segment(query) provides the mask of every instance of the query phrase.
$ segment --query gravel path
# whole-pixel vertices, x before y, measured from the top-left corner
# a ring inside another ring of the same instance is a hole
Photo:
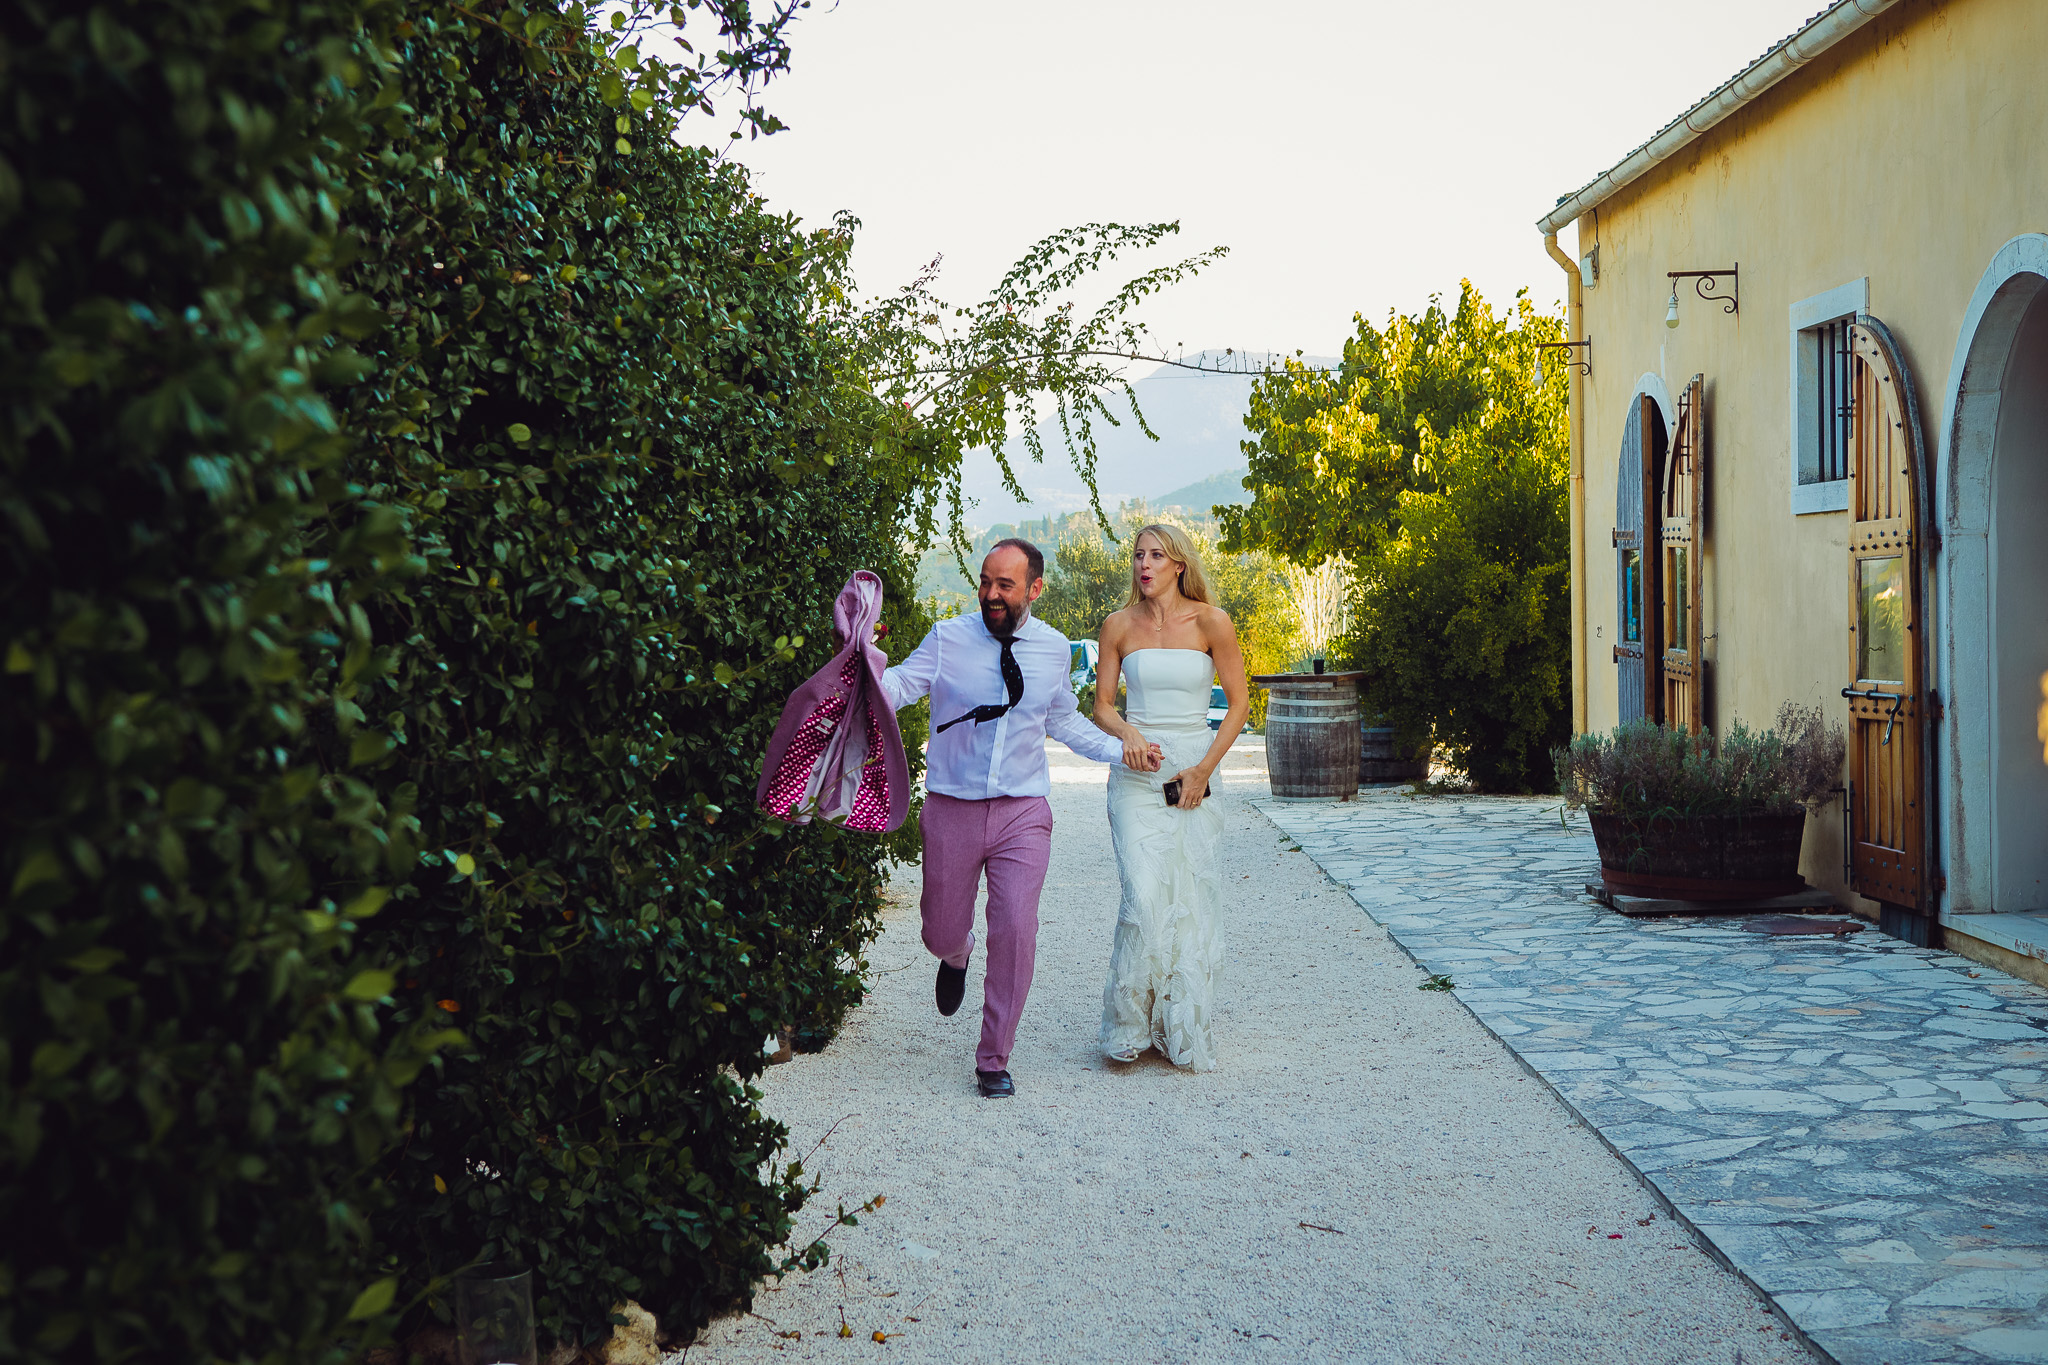
[[[1416,989],[1423,974],[1354,903],[1247,802],[1266,790],[1261,751],[1244,745],[1221,775],[1227,883],[1237,888],[1219,1016],[1220,1069],[1197,1077],[1150,1058],[1114,1072],[1092,1050],[1117,895],[1100,768],[1054,748],[1054,862],[1042,908],[1037,978],[1012,1062],[1019,1098],[980,1101],[971,1076],[981,988],[978,961],[960,1014],[941,1020],[931,1003],[932,961],[919,944],[914,868],[900,877],[872,960],[875,992],[829,1049],[769,1072],[766,1102],[824,1182],[798,1226],[808,1236],[835,1205],[887,1195],[885,1207],[833,1235],[830,1267],[763,1288],[753,1314],[721,1320],[671,1361],[845,1360],[865,1351],[929,1362],[1157,1361],[1590,1362],[1689,1365],[1810,1361],[1751,1292],[1699,1249],[1591,1134],[1449,995]]]

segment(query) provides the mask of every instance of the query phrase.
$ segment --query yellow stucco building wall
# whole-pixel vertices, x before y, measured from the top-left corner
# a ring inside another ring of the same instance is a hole
[[[1821,704],[1835,720],[1847,717],[1839,691],[1850,679],[1847,512],[1793,515],[1792,305],[1867,278],[1869,312],[1893,329],[1918,390],[1931,478],[1960,329],[1992,256],[2018,234],[2048,231],[2048,4],[2041,0],[1911,0],[1888,11],[1578,220],[1579,252],[1599,246],[1599,276],[1583,294],[1581,334],[1592,338],[1592,372],[1578,388],[1583,424],[1585,571],[1582,588],[1587,726],[1598,731],[1617,723],[1616,558],[1610,546],[1623,427],[1637,392],[1675,397],[1692,374],[1704,373],[1711,467],[1702,591],[1712,729],[1769,723],[1784,700]],[[1723,269],[1740,262],[1740,313],[1730,317],[1679,282],[1680,327],[1665,327],[1670,269]],[[1809,826],[1802,871],[1818,887],[1844,892],[1840,807]]]

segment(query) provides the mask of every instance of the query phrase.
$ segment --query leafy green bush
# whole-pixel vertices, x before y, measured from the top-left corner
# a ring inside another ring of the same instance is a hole
[[[1802,808],[1816,813],[1833,799],[1846,755],[1846,739],[1841,726],[1829,726],[1820,707],[1803,708],[1787,701],[1781,708],[1774,727],[1755,733],[1737,721],[1724,738],[1667,729],[1652,720],[1626,722],[1607,735],[1583,734],[1552,753],[1558,783],[1572,807],[1631,817],[1789,814]]]
[[[393,516],[353,511],[338,466],[347,446],[323,393],[361,373],[341,337],[361,334],[368,315],[326,269],[338,242],[325,151],[356,135],[357,6],[315,0],[143,0],[123,6],[12,5],[4,26],[9,97],[0,116],[0,233],[10,270],[0,348],[7,421],[0,437],[0,616],[0,889],[0,1227],[0,1356],[15,1360],[338,1361],[387,1322],[392,1285],[372,1283],[367,1222],[381,1193],[360,1172],[399,1135],[399,1091],[447,1031],[380,1033],[377,1002],[391,982],[360,950],[359,928],[414,860],[402,821],[345,761],[351,738],[338,694],[372,684],[383,667],[357,599],[407,564]],[[317,560],[299,552],[305,529],[329,515],[348,520]],[[332,731],[345,760],[325,768],[306,761],[305,736]]]
[[[1387,717],[1405,739],[1432,737],[1483,791],[1546,790],[1551,776],[1545,757],[1569,730],[1569,533],[1564,510],[1566,465],[1561,451],[1527,447],[1485,431],[1483,424],[1455,429],[1434,451],[1438,490],[1402,494],[1396,534],[1356,568],[1350,633],[1342,648],[1352,666],[1366,671],[1360,694],[1365,705]]]
[[[399,645],[389,682],[358,697],[366,729],[390,740],[377,777],[416,822],[423,863],[364,939],[398,971],[399,1022],[461,1021],[472,1046],[418,1085],[404,1147],[382,1169],[397,1198],[377,1229],[406,1289],[447,1310],[433,1282],[482,1257],[532,1265],[545,1334],[585,1342],[607,1335],[612,1306],[633,1297],[679,1330],[749,1298],[804,1198],[799,1169],[774,1164],[784,1133],[756,1104],[763,1037],[786,1025],[830,1032],[861,994],[861,952],[876,928],[883,844],[764,824],[751,809],[758,764],[784,696],[831,652],[829,604],[853,568],[873,567],[888,580],[896,639],[921,634],[892,488],[835,444],[845,394],[816,317],[816,289],[844,266],[843,234],[804,236],[758,203],[740,170],[670,141],[601,45],[541,9],[488,23],[454,6],[415,6],[391,76],[411,116],[366,150],[349,220],[363,246],[346,277],[393,318],[374,343],[375,375],[350,393],[351,475],[368,505],[396,513],[427,572],[367,604],[374,634]]]

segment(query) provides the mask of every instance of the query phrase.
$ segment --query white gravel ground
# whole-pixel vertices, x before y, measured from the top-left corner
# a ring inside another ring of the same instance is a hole
[[[874,992],[828,1051],[770,1070],[765,1100],[824,1183],[798,1224],[809,1237],[836,1205],[887,1195],[885,1207],[833,1236],[829,1268],[763,1287],[752,1314],[723,1319],[670,1361],[849,1360],[869,1353],[926,1362],[1160,1361],[1615,1362],[1627,1365],[1810,1361],[1753,1294],[1673,1226],[1617,1159],[1448,995],[1416,989],[1422,974],[1374,923],[1243,799],[1265,785],[1262,751],[1241,745],[1216,787],[1226,812],[1226,883],[1236,889],[1219,1023],[1220,1069],[1183,1075],[1153,1057],[1116,1071],[1092,1050],[1117,895],[1100,768],[1053,747],[1055,832],[1034,989],[1012,1062],[1018,1098],[981,1101],[971,1075],[981,993],[978,958],[961,1012],[941,1020],[932,1003],[933,962],[919,943],[916,870],[900,876],[873,961]]]

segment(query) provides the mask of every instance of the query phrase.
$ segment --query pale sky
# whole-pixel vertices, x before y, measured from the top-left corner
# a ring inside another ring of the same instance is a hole
[[[885,292],[943,252],[942,298],[976,300],[1032,241],[1055,228],[1090,221],[1181,220],[1180,250],[1229,245],[1226,262],[1146,304],[1142,315],[1165,344],[1336,353],[1356,312],[1410,311],[1469,276],[1497,304],[1525,285],[1545,306],[1563,297],[1563,275],[1544,253],[1534,220],[1822,8],[1823,0],[1651,0],[1213,3],[1209,0],[1042,0],[1026,5],[967,0],[821,0],[793,27],[793,70],[767,87],[766,102],[791,128],[737,150],[769,204],[822,226],[842,207],[863,219],[855,265],[863,292]]]

